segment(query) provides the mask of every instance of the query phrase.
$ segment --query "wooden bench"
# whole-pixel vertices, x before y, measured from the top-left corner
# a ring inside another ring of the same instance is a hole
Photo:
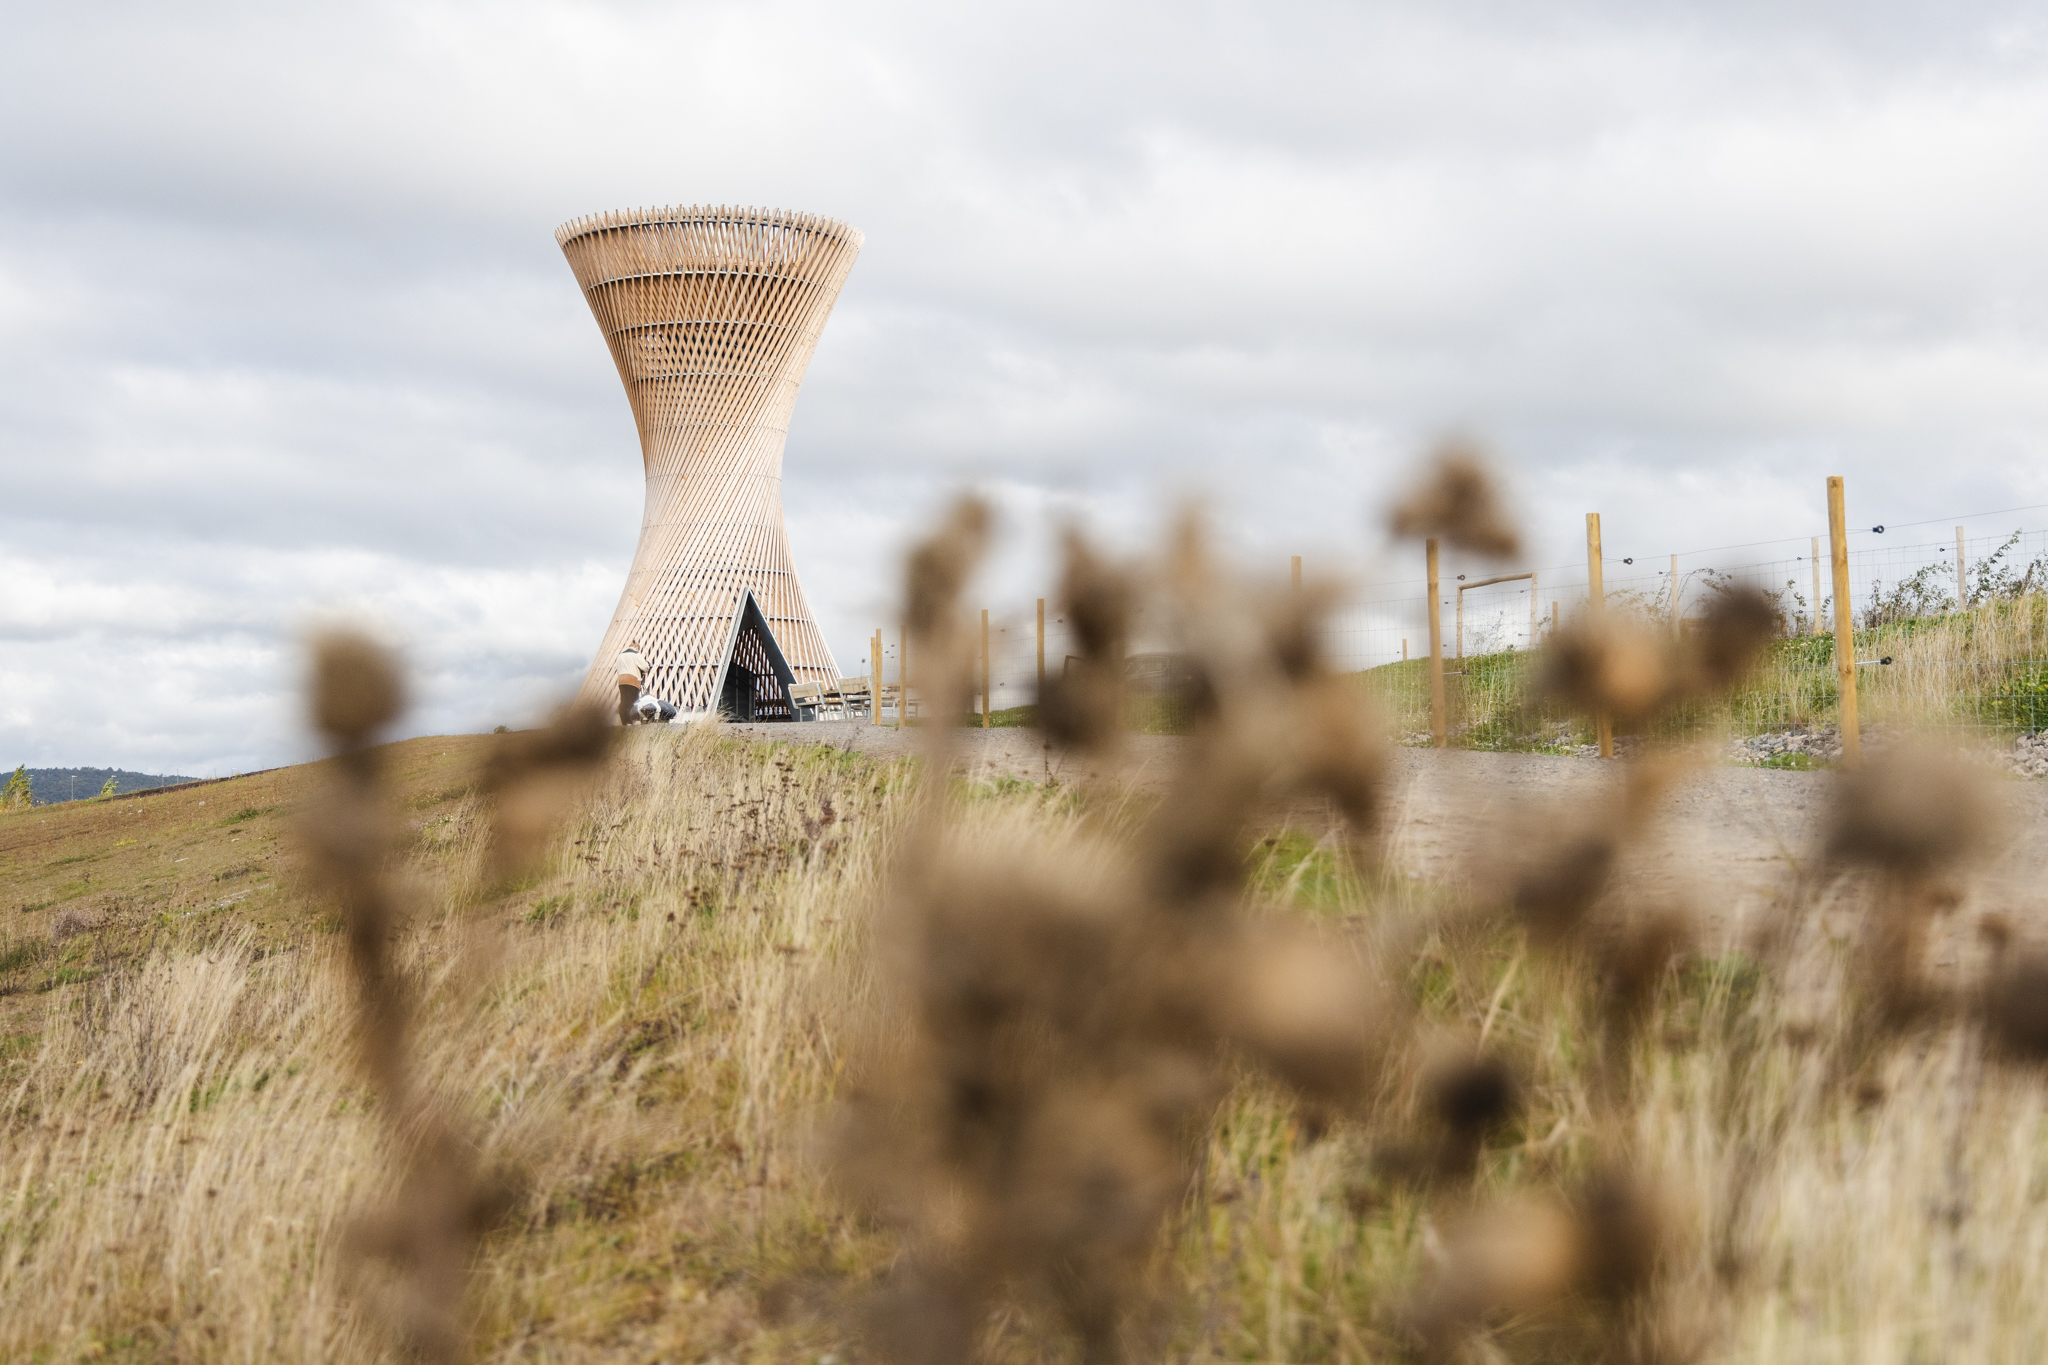
[[[807,712],[822,711],[825,704],[826,685],[818,682],[792,684],[787,691],[788,699],[797,712],[797,718],[801,720],[810,718]]]

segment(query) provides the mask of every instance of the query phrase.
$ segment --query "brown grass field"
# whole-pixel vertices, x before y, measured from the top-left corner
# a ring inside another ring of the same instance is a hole
[[[853,1359],[845,1306],[900,1255],[897,1236],[829,1188],[819,1141],[875,978],[867,933],[892,839],[901,837],[914,763],[877,764],[827,749],[735,742],[701,728],[638,734],[539,870],[512,894],[478,902],[479,827],[468,781],[487,739],[423,739],[390,747],[409,877],[422,889],[402,950],[426,990],[417,1029],[424,1083],[466,1118],[484,1162],[517,1175],[517,1209],[480,1247],[470,1302],[480,1356],[508,1360]],[[1414,1179],[1391,1134],[1415,1130],[1413,1097],[1389,1096],[1368,1122],[1327,1121],[1240,1065],[1208,1128],[1196,1170],[1149,1255],[1141,1335],[1161,1358],[1366,1361],[1411,1358],[1411,1302],[1446,1263],[1468,1200],[1566,1185],[1617,1141],[1654,1177],[1667,1235],[1655,1314],[1664,1353],[1719,1360],[2027,1360],[2046,1329],[2043,1087],[2028,1066],[1984,1056],[1968,1021],[1935,1022],[1850,1064],[1828,1038],[1848,1028],[1841,925],[1813,932],[1774,979],[1742,955],[1693,960],[1672,972],[1627,1059],[1630,1105],[1615,1109],[1587,1010],[1543,978],[1582,967],[1537,961],[1515,933],[1431,929],[1406,980],[1430,1029],[1479,1032],[1524,1075],[1521,1110],[1480,1152],[1472,1192]],[[0,1154],[0,1354],[9,1359],[372,1360],[392,1357],[374,1305],[377,1273],[343,1255],[346,1223],[376,1197],[387,1166],[370,1096],[350,1063],[348,986],[331,911],[300,882],[284,831],[319,764],[147,798],[46,808],[0,820],[8,905]],[[1335,945],[1383,953],[1381,926],[1428,908],[1428,891],[1384,886],[1301,835],[1276,831],[1250,852],[1250,900],[1305,913]],[[956,793],[965,838],[1053,859],[1134,815],[1127,798],[1009,783]],[[1025,1297],[990,1316],[988,1349],[998,1358],[1041,1350],[1050,1311]],[[1533,1314],[1510,1313],[1466,1349],[1473,1359],[1598,1358],[1518,1339]],[[1858,914],[1841,883],[1815,893],[1822,918]],[[67,913],[96,924],[51,943],[52,924]]]
[[[0,1359],[30,1361],[893,1361],[1602,1362],[2034,1361],[2048,1332],[2048,961],[2029,889],[1986,875],[2040,835],[2037,802],[2006,802],[1955,756],[1900,740],[1862,770],[1780,775],[1823,805],[1738,933],[1708,879],[1631,862],[1709,749],[1644,746],[1570,800],[1524,785],[1425,878],[1387,856],[1407,824],[1378,724],[1318,655],[1314,591],[1278,595],[1226,582],[1188,522],[1164,557],[1207,687],[1193,730],[1142,783],[1115,776],[1125,626],[1141,578],[1072,539],[1061,603],[1082,650],[1040,702],[1046,741],[1090,760],[1065,779],[957,775],[948,730],[932,726],[910,758],[736,737],[714,723],[616,733],[572,712],[525,734],[370,743],[401,709],[396,665],[366,640],[333,635],[316,646],[310,713],[336,755],[322,763],[149,796],[0,814]],[[1681,641],[1590,618],[1560,637],[1543,664],[1555,704],[1644,725],[1737,687],[1770,628],[1759,603],[1734,598]],[[965,711],[967,630],[957,599],[987,536],[987,513],[968,502],[911,558],[906,615],[941,715]],[[1414,518],[1502,534],[1467,477]]]

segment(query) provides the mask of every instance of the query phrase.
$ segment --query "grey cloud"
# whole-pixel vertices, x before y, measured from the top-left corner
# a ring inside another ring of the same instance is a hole
[[[1742,4],[1062,6],[1003,12],[969,7],[413,5],[47,7],[17,19],[0,157],[0,573],[0,741],[34,761],[195,767],[295,753],[293,630],[323,605],[377,613],[413,642],[425,679],[416,727],[489,724],[573,681],[611,608],[639,520],[638,456],[625,396],[550,233],[577,213],[659,201],[769,203],[849,218],[869,240],[813,366],[789,441],[787,503],[799,566],[843,663],[892,611],[895,555],[952,486],[992,487],[1015,529],[987,592],[1025,601],[1051,580],[1042,533],[1077,512],[1121,539],[1153,534],[1173,498],[1207,491],[1236,552],[1270,566],[1292,553],[1388,571],[1369,514],[1418,445],[1450,425],[1475,429],[1510,456],[1545,560],[1569,554],[1579,513],[1601,506],[1615,537],[1670,548],[1810,532],[1824,472],[1850,472],[1859,506],[1959,510],[2048,500],[2043,438],[2048,31],[2028,6]],[[136,691],[112,718],[76,703],[64,660],[86,649],[121,655]]]

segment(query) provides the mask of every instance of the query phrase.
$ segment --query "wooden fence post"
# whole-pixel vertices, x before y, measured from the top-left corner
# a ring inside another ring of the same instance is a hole
[[[1860,767],[1860,737],[1858,723],[1853,628],[1853,610],[1851,604],[1844,485],[1841,476],[1829,476],[1827,483],[1834,603],[1834,633],[1839,695],[1839,722],[1842,745],[1842,764],[1849,768]]]
[[[1036,672],[1037,690],[1034,701],[1042,705],[1045,682],[1045,599],[1039,597],[1036,604]]]
[[[1817,637],[1824,634],[1821,612],[1821,579],[1819,565],[1819,537],[1813,537],[1811,544],[1812,576],[1812,634]]]
[[[1956,574],[1958,589],[1958,611],[1966,609],[1968,604],[1965,568],[1965,545],[1964,528],[1959,525],[1956,529]]]
[[[1401,655],[1403,663],[1409,661],[1409,643],[1407,638],[1403,637],[1401,643],[1402,654]]]
[[[1435,748],[1447,748],[1447,717],[1440,609],[1439,553],[1437,540],[1429,537],[1426,541],[1426,573],[1429,604],[1427,620],[1430,646],[1430,676],[1433,738]]]
[[[877,627],[871,637],[870,724],[879,724],[882,699],[882,631]]]
[[[1560,622],[1560,609],[1559,602],[1554,598],[1552,603],[1551,614],[1551,633],[1553,637],[1558,633]]]
[[[1455,591],[1455,653],[1454,658],[1461,662],[1463,658],[1463,592],[1461,588]]]
[[[1529,627],[1528,648],[1533,649],[1538,647],[1539,629],[1538,577],[1536,571],[1531,570],[1529,590],[1531,599],[1529,618],[1530,622]]]
[[[1604,591],[1600,517],[1597,512],[1586,514],[1586,526],[1589,584],[1589,615],[1595,623],[1604,616]],[[1605,711],[1599,711],[1595,716],[1598,753],[1601,758],[1611,758],[1614,753],[1611,718]]]
[[[991,671],[989,610],[984,608],[981,612],[982,728],[987,729],[992,727],[991,704]]]

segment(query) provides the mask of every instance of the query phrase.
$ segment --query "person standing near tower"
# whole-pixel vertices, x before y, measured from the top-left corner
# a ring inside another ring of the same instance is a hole
[[[621,726],[630,725],[639,719],[636,708],[646,671],[646,662],[635,641],[630,641],[616,658],[615,665],[619,697],[618,715]]]

